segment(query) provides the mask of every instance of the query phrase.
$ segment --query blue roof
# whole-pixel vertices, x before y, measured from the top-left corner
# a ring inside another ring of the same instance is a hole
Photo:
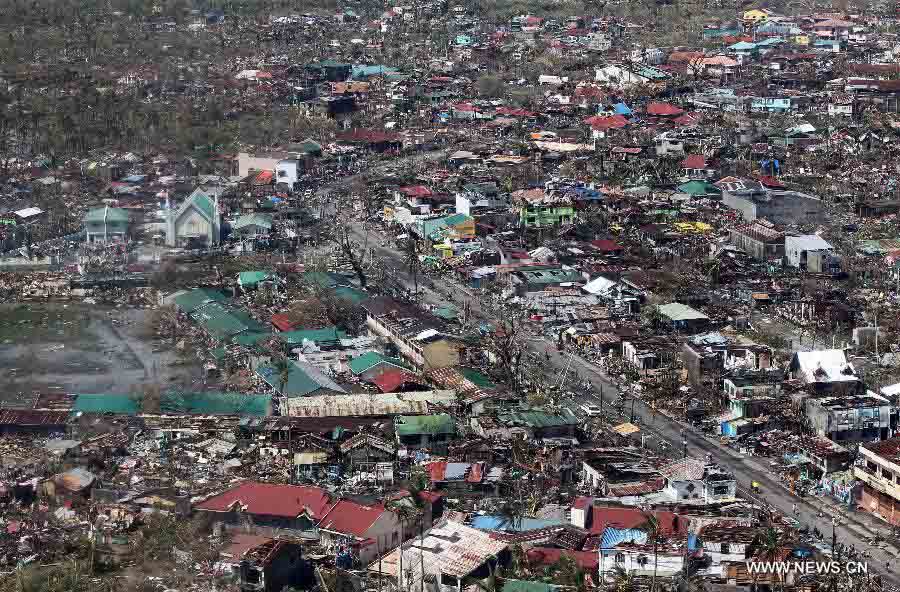
[[[601,552],[605,551],[610,552],[619,544],[626,542],[630,542],[638,544],[645,544],[647,541],[647,532],[639,529],[620,529],[608,527],[603,532],[600,546]]]
[[[757,48],[756,44],[743,41],[731,45],[727,48],[730,50],[752,50]]]
[[[622,115],[632,115],[632,110],[628,106],[623,103],[616,103],[613,108],[616,113]]]
[[[509,523],[508,519],[502,516],[492,516],[485,515],[473,517],[471,524],[472,527],[481,530],[525,531],[563,525],[566,521],[560,520],[526,518],[522,518],[521,524],[513,525]]]

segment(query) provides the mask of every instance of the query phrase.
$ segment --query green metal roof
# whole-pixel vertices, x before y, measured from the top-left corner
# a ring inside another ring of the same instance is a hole
[[[160,407],[162,413],[171,414],[241,415],[265,417],[271,415],[271,396],[264,394],[251,394],[216,392],[169,392],[162,395]]]
[[[509,579],[504,579],[501,592],[554,592],[559,588],[555,585],[538,581],[519,580]]]
[[[547,270],[520,270],[521,274],[529,284],[551,284],[573,282],[583,282],[584,280],[580,273],[574,270],[552,269]]]
[[[457,368],[465,378],[477,386],[483,388],[490,389],[496,387],[496,384],[494,383],[488,378],[479,372],[473,369],[464,367]]]
[[[395,418],[395,429],[398,436],[429,434],[456,434],[456,423],[452,416],[445,414],[439,414],[437,415],[413,416],[399,416]]]
[[[73,405],[73,411],[88,413],[107,413],[127,415],[134,415],[140,412],[140,405],[141,395],[135,394],[110,393],[108,394],[78,394]]]
[[[117,208],[101,207],[89,210],[84,218],[84,222],[101,223],[105,221],[108,223],[127,223],[130,219],[130,215],[127,209]]]
[[[275,368],[271,366],[262,366],[257,369],[257,373],[264,381],[281,394],[288,397],[302,397],[323,389],[340,393],[345,392],[342,387],[326,376],[313,366],[292,361],[289,376],[282,390],[281,378]]]
[[[272,336],[273,334],[269,332],[248,331],[239,334],[232,337],[231,342],[238,345],[249,347],[253,347]]]
[[[200,188],[198,187],[188,198],[182,206],[182,211],[187,209],[188,205],[192,203],[210,220],[214,219],[215,208],[215,204],[212,198]]]
[[[249,226],[258,226],[266,229],[271,230],[273,223],[273,217],[271,214],[261,213],[244,214],[234,223],[233,228],[235,230],[240,230]]]
[[[201,325],[206,332],[215,339],[222,340],[229,338],[246,331],[251,331],[261,333],[266,332],[266,328],[252,318],[244,311],[230,309],[217,302],[205,306],[191,315],[197,323]]]
[[[315,343],[329,343],[339,342],[339,340],[348,338],[348,335],[343,331],[333,326],[320,329],[299,330],[277,333],[278,338],[283,341],[288,345],[300,345],[305,339]]]
[[[720,194],[721,190],[714,185],[706,181],[700,180],[692,180],[677,187],[678,191],[693,196],[715,194]]]
[[[270,272],[262,271],[246,271],[238,273],[238,282],[240,286],[245,287],[254,286],[259,283],[273,278],[274,276]]]
[[[251,394],[208,392],[186,392],[171,391],[162,394],[160,398],[160,411],[165,414],[237,414],[259,416],[271,415],[271,396],[264,394]],[[141,405],[142,395],[138,394],[77,394],[72,410],[87,413],[108,413],[124,415],[136,415],[142,412]]]
[[[400,359],[386,356],[377,352],[371,351],[351,360],[348,365],[351,371],[354,375],[358,375],[382,363],[408,369],[407,365],[403,363]]]
[[[558,413],[553,413],[535,410],[531,411],[514,411],[498,416],[499,422],[509,425],[522,425],[532,428],[540,428],[570,426],[581,423],[571,410],[564,408]]]
[[[206,305],[213,302],[224,302],[227,298],[224,294],[218,291],[204,288],[197,288],[180,294],[174,298],[175,305],[183,312],[189,314]]]

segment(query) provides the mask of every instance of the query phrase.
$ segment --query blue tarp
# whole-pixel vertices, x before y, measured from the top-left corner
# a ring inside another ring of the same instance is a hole
[[[626,542],[638,544],[646,544],[648,536],[646,531],[638,529],[620,529],[608,527],[604,531],[601,540],[600,548],[602,553],[608,553],[618,545]]]
[[[558,520],[527,518],[523,518],[520,524],[514,525],[509,523],[508,519],[502,516],[476,516],[472,521],[471,526],[476,529],[485,530],[526,531],[556,526],[564,525],[566,522],[562,520]]]
[[[615,112],[620,115],[627,116],[632,116],[632,110],[628,106],[623,103],[618,103],[613,106]]]

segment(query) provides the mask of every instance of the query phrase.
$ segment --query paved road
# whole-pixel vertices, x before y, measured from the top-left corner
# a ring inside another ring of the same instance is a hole
[[[667,442],[670,456],[681,457],[684,452],[683,442],[687,442],[687,454],[699,459],[709,454],[715,462],[731,471],[737,480],[741,494],[760,507],[766,507],[796,519],[810,529],[817,528],[824,536],[823,542],[830,547],[833,515],[837,520],[837,541],[847,546],[852,545],[859,551],[866,549],[871,553],[870,569],[884,572],[884,566],[896,560],[897,552],[893,547],[885,550],[869,546],[865,538],[874,535],[870,517],[847,511],[839,511],[837,505],[817,498],[799,498],[785,488],[780,477],[771,470],[768,459],[743,455],[656,411],[640,400],[634,400],[634,412],[645,434],[649,434],[646,445],[653,448],[661,441]],[[557,351],[553,342],[533,336],[528,342],[531,352],[545,360],[546,352],[550,353],[550,375],[559,376],[568,368],[566,384],[586,380],[592,384],[592,392],[577,392],[576,406],[586,402],[598,404],[602,393],[604,409],[612,409],[621,394],[619,388],[593,364],[573,355]],[[451,303],[458,307],[465,301],[469,301],[473,316],[486,320],[493,318],[474,293],[450,281],[441,281],[439,287],[442,292],[452,292],[453,298],[449,302],[443,294],[419,285],[423,301],[438,305]],[[396,278],[412,290],[412,279],[403,264],[403,254],[389,246],[375,246],[378,256],[393,262],[397,269]],[[753,481],[760,483],[761,494],[752,496],[748,490]],[[900,584],[900,576],[887,572],[884,579],[893,584]],[[627,398],[624,416],[630,416],[633,398]],[[361,238],[363,232],[362,225],[356,222],[353,233]],[[384,235],[371,230],[380,243]],[[826,515],[818,517],[821,510]]]
[[[796,519],[811,529],[816,528],[825,535],[824,542],[830,545],[833,515],[837,520],[836,534],[839,543],[870,552],[870,571],[880,571],[887,582],[900,586],[900,577],[892,572],[885,573],[884,567],[893,563],[900,553],[892,547],[881,549],[869,546],[865,539],[878,532],[887,534],[885,526],[873,525],[873,518],[839,508],[837,504],[815,498],[800,498],[790,493],[783,485],[780,477],[772,472],[767,459],[759,457],[747,457],[657,412],[638,399],[634,403],[635,416],[640,419],[644,433],[649,435],[647,446],[654,446],[653,440],[668,442],[670,454],[677,457],[683,454],[685,441],[687,454],[700,459],[709,454],[713,461],[731,471],[737,480],[741,494],[756,503],[757,507],[764,506]],[[621,396],[618,387],[594,365],[578,357],[558,352],[554,343],[541,337],[528,339],[528,348],[537,356],[544,357],[549,351],[548,374],[558,376],[567,369],[567,382],[576,377],[591,382],[593,393],[579,393],[576,405],[588,401],[598,403],[601,392],[604,406],[612,406]],[[436,305],[452,304],[457,307],[468,301],[473,316],[488,321],[494,317],[474,292],[445,279],[438,286],[440,291],[431,290],[420,281],[419,286],[421,301]],[[404,263],[405,255],[393,247],[387,235],[369,227],[369,244],[381,259],[395,267],[393,277],[412,292],[413,280]],[[367,230],[361,221],[350,221],[352,235],[361,244]],[[747,489],[753,481],[761,484],[761,494],[753,497]],[[349,186],[355,177],[347,177],[330,186]],[[428,156],[434,161],[442,157],[442,152]],[[630,397],[626,407],[630,416],[632,404]],[[445,297],[448,292],[453,295],[452,300]]]

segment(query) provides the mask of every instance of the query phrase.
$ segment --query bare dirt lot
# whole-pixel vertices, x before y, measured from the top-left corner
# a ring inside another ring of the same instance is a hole
[[[149,310],[133,308],[111,308],[69,303],[23,303],[11,305],[0,305],[0,400],[6,404],[20,403],[30,399],[33,392],[101,393],[135,392],[148,383],[188,387],[199,374],[199,363],[181,364],[168,344],[157,344],[147,335],[146,322]]]

